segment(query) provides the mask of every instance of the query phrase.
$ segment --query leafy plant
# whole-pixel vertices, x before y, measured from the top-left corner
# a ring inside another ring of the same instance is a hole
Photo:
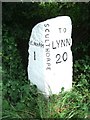
[[[37,112],[36,111],[37,108],[36,103],[37,105],[35,98],[37,95],[37,88],[35,86],[31,86],[30,83],[27,79],[25,72],[22,65],[22,61],[20,57],[19,52],[17,50],[17,45],[14,40],[14,39],[6,29],[3,29],[3,49],[2,53],[3,63],[2,68],[3,66],[3,76],[2,74],[3,82],[3,92],[2,96],[3,102],[2,106],[3,108],[3,118],[23,118],[28,117],[33,118],[31,117],[36,117]]]

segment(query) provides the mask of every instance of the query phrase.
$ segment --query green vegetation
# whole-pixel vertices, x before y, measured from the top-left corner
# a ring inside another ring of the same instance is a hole
[[[3,84],[2,97],[2,101],[3,99],[2,106],[3,110],[2,111],[2,120],[7,119],[7,120],[17,118],[23,119],[32,118],[64,118],[64,120],[75,119],[76,120],[80,118],[85,118],[90,119],[90,55],[89,57],[90,53],[89,51],[90,47],[90,39],[87,26],[90,27],[89,18],[89,13],[88,9],[89,7],[89,3],[41,3],[7,3],[3,3],[3,28],[2,45],[3,43],[2,50],[2,79]],[[72,18],[73,24],[73,45],[72,49],[74,58],[74,64],[73,83],[73,87],[71,91],[66,92],[62,91],[59,95],[53,95],[48,98],[45,98],[40,92],[35,85],[31,85],[30,81],[27,80],[26,68],[27,66],[27,60],[28,52],[27,54],[28,46],[28,42],[30,35],[31,30],[34,25],[35,24],[39,22],[48,18],[54,17],[59,15],[68,15]],[[1,82],[0,85],[1,87]]]

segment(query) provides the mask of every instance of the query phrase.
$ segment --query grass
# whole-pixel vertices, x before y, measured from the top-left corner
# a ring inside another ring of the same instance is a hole
[[[52,95],[47,101],[47,103],[45,102],[44,101],[42,98],[39,98],[39,104],[40,114],[41,118],[64,118],[66,120],[73,118],[88,118],[90,114],[89,115],[90,110],[89,112],[90,102],[90,91],[89,93],[88,89],[84,89],[82,93],[75,88],[79,86],[78,85],[76,86],[77,85],[73,86],[72,90],[68,92],[62,92],[58,95]]]
[[[33,118],[64,118],[64,120],[68,120],[72,118],[74,119],[75,118],[87,118],[89,120],[90,118],[90,93],[88,89],[86,88],[85,88],[84,84],[81,84],[81,82],[76,85],[73,85],[73,87],[71,91],[67,92],[62,91],[59,95],[53,95],[48,98],[46,98],[39,92],[34,90],[38,88],[34,88],[33,93],[34,91],[33,95],[27,95],[23,97],[21,101],[17,102],[17,104],[16,105],[12,105],[8,100],[3,100],[4,104],[3,119],[6,118],[6,119],[11,118],[20,118],[18,119]],[[25,86],[29,88],[30,88],[30,84],[29,86]],[[82,88],[82,91],[79,90]],[[30,92],[30,89],[29,90]]]

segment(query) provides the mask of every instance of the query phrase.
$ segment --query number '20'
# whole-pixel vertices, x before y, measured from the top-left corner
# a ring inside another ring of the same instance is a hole
[[[56,64],[61,63],[63,60],[64,62],[67,61],[68,57],[67,52],[64,52],[63,55],[59,54],[56,55],[57,61],[56,59]]]

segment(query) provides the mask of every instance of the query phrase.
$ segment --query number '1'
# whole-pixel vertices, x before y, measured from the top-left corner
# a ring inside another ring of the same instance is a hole
[[[34,60],[36,60],[36,54],[34,50]]]

